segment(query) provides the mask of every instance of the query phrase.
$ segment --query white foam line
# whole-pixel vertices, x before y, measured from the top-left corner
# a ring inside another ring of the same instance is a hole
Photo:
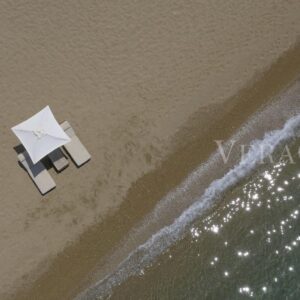
[[[211,170],[216,170],[216,166],[222,163],[222,159],[220,153],[217,151],[208,158],[206,162],[197,167],[189,174],[185,180],[172,190],[158,202],[153,210],[136,226],[129,232],[129,237],[136,237],[143,234],[150,227],[159,223],[166,218],[170,211],[174,211],[177,205],[181,205],[182,201],[192,203],[187,199],[192,199],[187,193],[192,190],[201,196],[203,187],[199,183],[203,182],[203,178],[207,176]],[[239,143],[239,141],[252,132],[257,130],[257,125],[262,126],[260,125],[268,120],[272,123],[276,123],[281,118],[287,120],[299,113],[299,105],[300,85],[300,81],[297,81],[279,96],[272,104],[261,111],[256,112],[244,125],[240,127],[238,131],[224,144],[224,149],[229,149],[232,141]],[[122,248],[126,248],[128,243],[125,239],[122,242]],[[221,169],[219,168],[218,173],[222,176],[220,173],[226,172],[225,168]],[[194,187],[199,185],[200,189]],[[191,197],[195,199],[196,195]],[[282,111],[282,107],[286,108]],[[229,164],[226,168],[230,168]]]
[[[249,151],[241,162],[234,167],[220,179],[214,180],[205,191],[203,195],[198,199],[187,209],[170,225],[163,228],[153,235],[148,241],[136,248],[119,266],[116,272],[108,276],[75,298],[78,299],[101,299],[109,295],[113,287],[120,284],[129,277],[137,274],[150,263],[160,254],[169,247],[184,236],[187,228],[200,214],[212,204],[215,199],[221,195],[229,188],[233,186],[239,181],[250,173],[261,161],[261,157],[265,158],[271,154],[278,145],[296,135],[296,130],[300,125],[300,114],[287,121],[282,129],[272,131],[266,134],[262,140],[256,140],[252,143]],[[263,151],[263,155],[258,154],[258,149]]]

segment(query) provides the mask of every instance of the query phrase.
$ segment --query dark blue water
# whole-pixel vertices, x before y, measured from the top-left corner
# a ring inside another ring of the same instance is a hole
[[[112,294],[112,299],[245,299],[249,298],[260,299],[300,299],[300,224],[299,220],[300,212],[300,162],[297,155],[299,140],[289,144],[295,157],[295,164],[291,164],[288,159],[279,162],[262,165],[250,176],[228,191],[224,197],[219,201],[193,224],[188,235],[169,249],[151,266],[140,271],[139,275],[130,278],[114,290]],[[278,149],[277,159],[282,149]]]

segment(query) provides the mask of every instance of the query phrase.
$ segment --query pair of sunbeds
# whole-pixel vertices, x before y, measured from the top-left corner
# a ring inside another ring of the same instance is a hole
[[[22,153],[18,154],[18,160],[28,173],[31,178],[39,190],[42,195],[47,193],[56,187],[56,184],[41,160],[34,165],[26,151],[25,151]],[[69,137],[70,137],[71,141],[67,144],[63,146],[66,151],[75,163],[78,168],[90,160],[91,156],[78,137],[69,123],[66,121],[61,124],[62,128]],[[69,163],[67,159],[62,150],[58,148],[48,155],[48,157],[54,167],[56,171],[60,172],[66,168]]]

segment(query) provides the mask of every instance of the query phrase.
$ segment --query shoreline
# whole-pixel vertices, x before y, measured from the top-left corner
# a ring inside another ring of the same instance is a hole
[[[68,299],[105,274],[110,272],[128,251],[151,233],[152,228],[126,248],[118,245],[156,204],[193,169],[207,158],[215,148],[214,139],[225,139],[253,112],[299,74],[299,15],[300,3],[280,1],[276,5],[271,1],[184,2],[180,0],[150,1],[72,1],[38,2],[29,0],[22,4],[15,1],[4,2],[0,14],[1,71],[0,118],[2,123],[0,155],[3,159],[0,174],[1,191],[0,232],[0,299]],[[9,128],[31,116],[49,104],[58,122],[68,120],[92,156],[91,161],[78,170],[72,163],[60,174],[50,167],[49,171],[58,187],[42,198],[26,173],[18,164],[14,147],[19,143]],[[105,262],[116,249],[122,250],[112,265]],[[201,187],[207,183],[214,174],[201,178]],[[168,220],[180,210],[179,205],[171,210]]]
[[[16,300],[41,298],[46,300],[55,299],[72,299],[80,291],[93,281],[93,271],[95,266],[99,267],[99,261],[116,246],[118,242],[130,228],[145,216],[164,195],[178,184],[194,167],[204,161],[214,149],[213,139],[226,139],[251,115],[291,83],[300,73],[300,46],[298,42],[295,47],[287,51],[264,73],[256,77],[250,84],[224,103],[208,106],[208,112],[200,110],[191,117],[187,125],[178,132],[173,143],[174,152],[167,157],[156,170],[145,175],[132,185],[125,199],[120,206],[117,212],[107,218],[105,222],[94,226],[82,235],[78,241],[66,248],[49,264],[49,269],[36,280],[31,288],[20,289],[15,296]],[[204,124],[210,124],[210,128],[206,131],[199,132],[199,127],[203,116],[214,118],[210,123],[205,120]],[[60,274],[73,274],[71,276],[61,278]],[[204,146],[203,140],[210,141]],[[217,109],[222,107],[222,113]]]

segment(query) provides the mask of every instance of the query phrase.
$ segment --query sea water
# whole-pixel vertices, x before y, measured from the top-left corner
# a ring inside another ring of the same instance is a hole
[[[228,167],[218,151],[211,156],[206,163],[196,168],[178,187],[163,198],[140,226],[128,234],[132,241],[151,224],[159,224],[178,206],[183,208],[176,217],[157,230],[144,242],[131,251],[112,273],[101,279],[78,296],[76,299],[242,299],[252,298],[259,299],[300,299],[300,221],[300,150],[300,83],[298,81],[265,109],[241,127],[231,140],[237,141],[237,145],[244,146],[248,143],[248,151]],[[213,170],[214,178],[202,189],[198,188]],[[230,147],[229,140],[223,147],[227,151]],[[252,139],[257,135],[261,137]]]
[[[297,151],[300,144],[300,140],[289,142],[295,159],[295,163],[291,163],[288,158],[276,163],[258,167],[256,171],[233,188],[219,201],[203,215],[196,219],[185,237],[168,250],[150,267],[140,271],[139,275],[130,278],[119,287],[115,289],[111,299],[241,299],[245,298],[264,299],[299,299],[300,295],[300,188],[300,162]]]

